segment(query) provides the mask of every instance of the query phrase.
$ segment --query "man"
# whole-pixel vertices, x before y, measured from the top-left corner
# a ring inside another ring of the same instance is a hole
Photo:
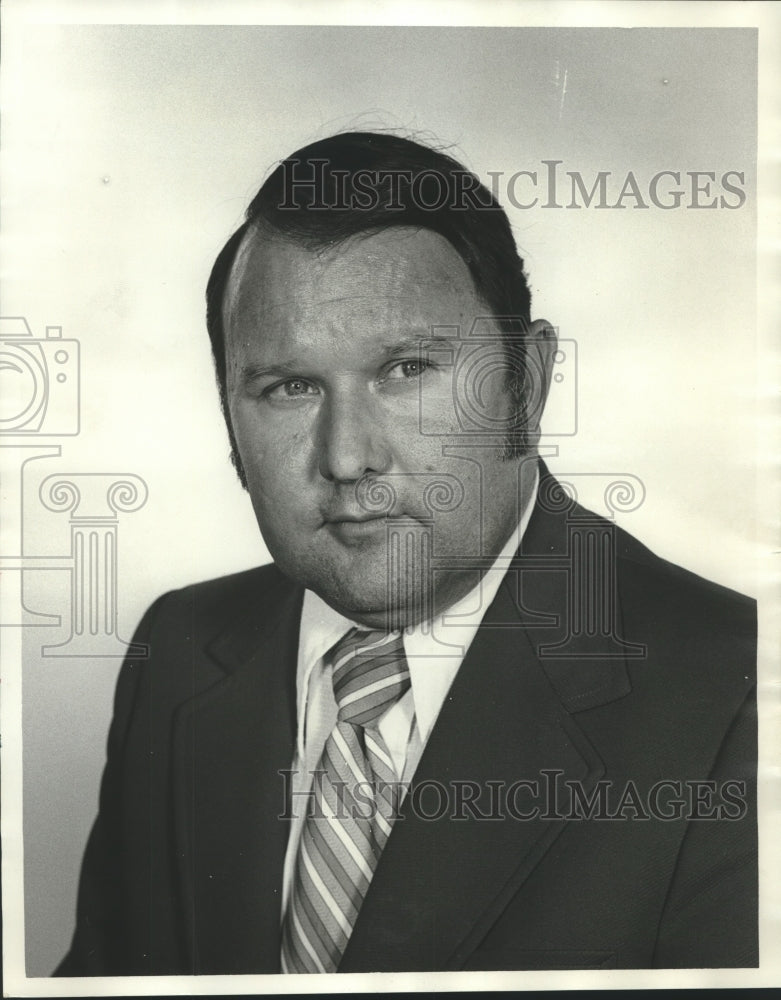
[[[610,522],[574,504],[537,457],[540,424],[556,343],[548,322],[531,322],[528,286],[507,218],[491,194],[449,156],[390,134],[348,133],[317,142],[283,161],[267,179],[215,263],[207,291],[207,318],[233,459],[275,564],[164,595],[147,612],[137,634],[150,658],[126,661],[119,679],[98,817],[84,858],[74,942],[59,975],[751,966],[757,965],[754,658],[754,602],[661,560]]]

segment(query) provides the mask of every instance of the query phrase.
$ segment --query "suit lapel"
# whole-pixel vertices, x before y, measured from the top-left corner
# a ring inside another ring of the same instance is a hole
[[[187,926],[187,949],[196,973],[276,972],[279,968],[281,887],[289,822],[278,817],[285,812],[284,782],[278,771],[289,769],[293,757],[295,724],[295,668],[301,592],[288,587],[260,603],[256,598],[240,611],[233,626],[211,646],[211,653],[228,672],[225,679],[184,705],[175,722],[174,777],[177,850]],[[254,624],[261,618],[270,625],[260,629]]]
[[[630,689],[626,660],[645,656],[645,647],[623,640],[623,621],[619,594],[617,526],[571,501],[541,461],[541,478],[537,502],[516,559],[505,577],[519,621],[532,646],[535,655],[565,708],[570,712],[578,712],[625,696]]]

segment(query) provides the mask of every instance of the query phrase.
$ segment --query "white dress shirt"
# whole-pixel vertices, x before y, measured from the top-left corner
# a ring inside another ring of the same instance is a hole
[[[410,674],[411,687],[379,720],[378,727],[391,755],[397,778],[403,785],[411,781],[452,682],[518,548],[529,521],[536,497],[540,477],[537,472],[531,495],[520,521],[491,567],[468,594],[429,622],[417,624],[404,630],[403,644]],[[325,655],[352,627],[363,627],[339,614],[312,591],[306,590],[304,598],[300,625],[297,670],[297,738],[290,785],[292,796],[290,833],[284,865],[282,912],[284,918],[295,872],[295,863],[313,781],[313,772],[317,770],[324,745],[337,720],[337,706],[334,698],[330,663],[324,662]]]

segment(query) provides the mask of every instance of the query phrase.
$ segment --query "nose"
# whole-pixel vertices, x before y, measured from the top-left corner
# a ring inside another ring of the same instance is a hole
[[[374,411],[371,398],[346,393],[329,398],[320,414],[319,443],[319,471],[324,479],[334,482],[356,482],[365,474],[382,474],[388,472],[391,466],[391,450],[388,443],[381,418]]]

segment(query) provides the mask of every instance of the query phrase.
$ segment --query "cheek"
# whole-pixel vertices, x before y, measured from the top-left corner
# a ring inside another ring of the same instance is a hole
[[[267,522],[283,522],[305,497],[305,486],[309,479],[308,470],[312,464],[307,435],[301,429],[278,427],[273,421],[260,421],[250,407],[237,406],[230,411],[238,450],[247,478],[250,495],[257,516]]]
[[[230,407],[231,420],[242,461],[247,469],[253,468],[273,474],[274,470],[282,470],[304,454],[307,438],[305,431],[300,423],[275,419],[273,414],[261,413],[259,408],[253,401],[239,401]]]
[[[311,491],[307,489],[310,479],[307,473],[308,463],[302,460],[302,452],[292,447],[279,447],[270,445],[253,448],[247,461],[242,457],[253,502],[256,506],[260,505],[275,519],[284,520],[288,512],[304,506]]]
[[[267,453],[262,458],[255,454],[249,467],[245,462],[250,499],[260,531],[276,561],[298,548],[319,522],[317,518],[318,505],[315,493],[306,487],[306,479],[290,456]]]
[[[408,438],[418,439],[430,444],[433,439],[451,436],[459,433],[461,426],[455,401],[457,397],[457,384],[451,379],[443,379],[442,383],[438,385],[435,392],[422,392],[408,416]]]

